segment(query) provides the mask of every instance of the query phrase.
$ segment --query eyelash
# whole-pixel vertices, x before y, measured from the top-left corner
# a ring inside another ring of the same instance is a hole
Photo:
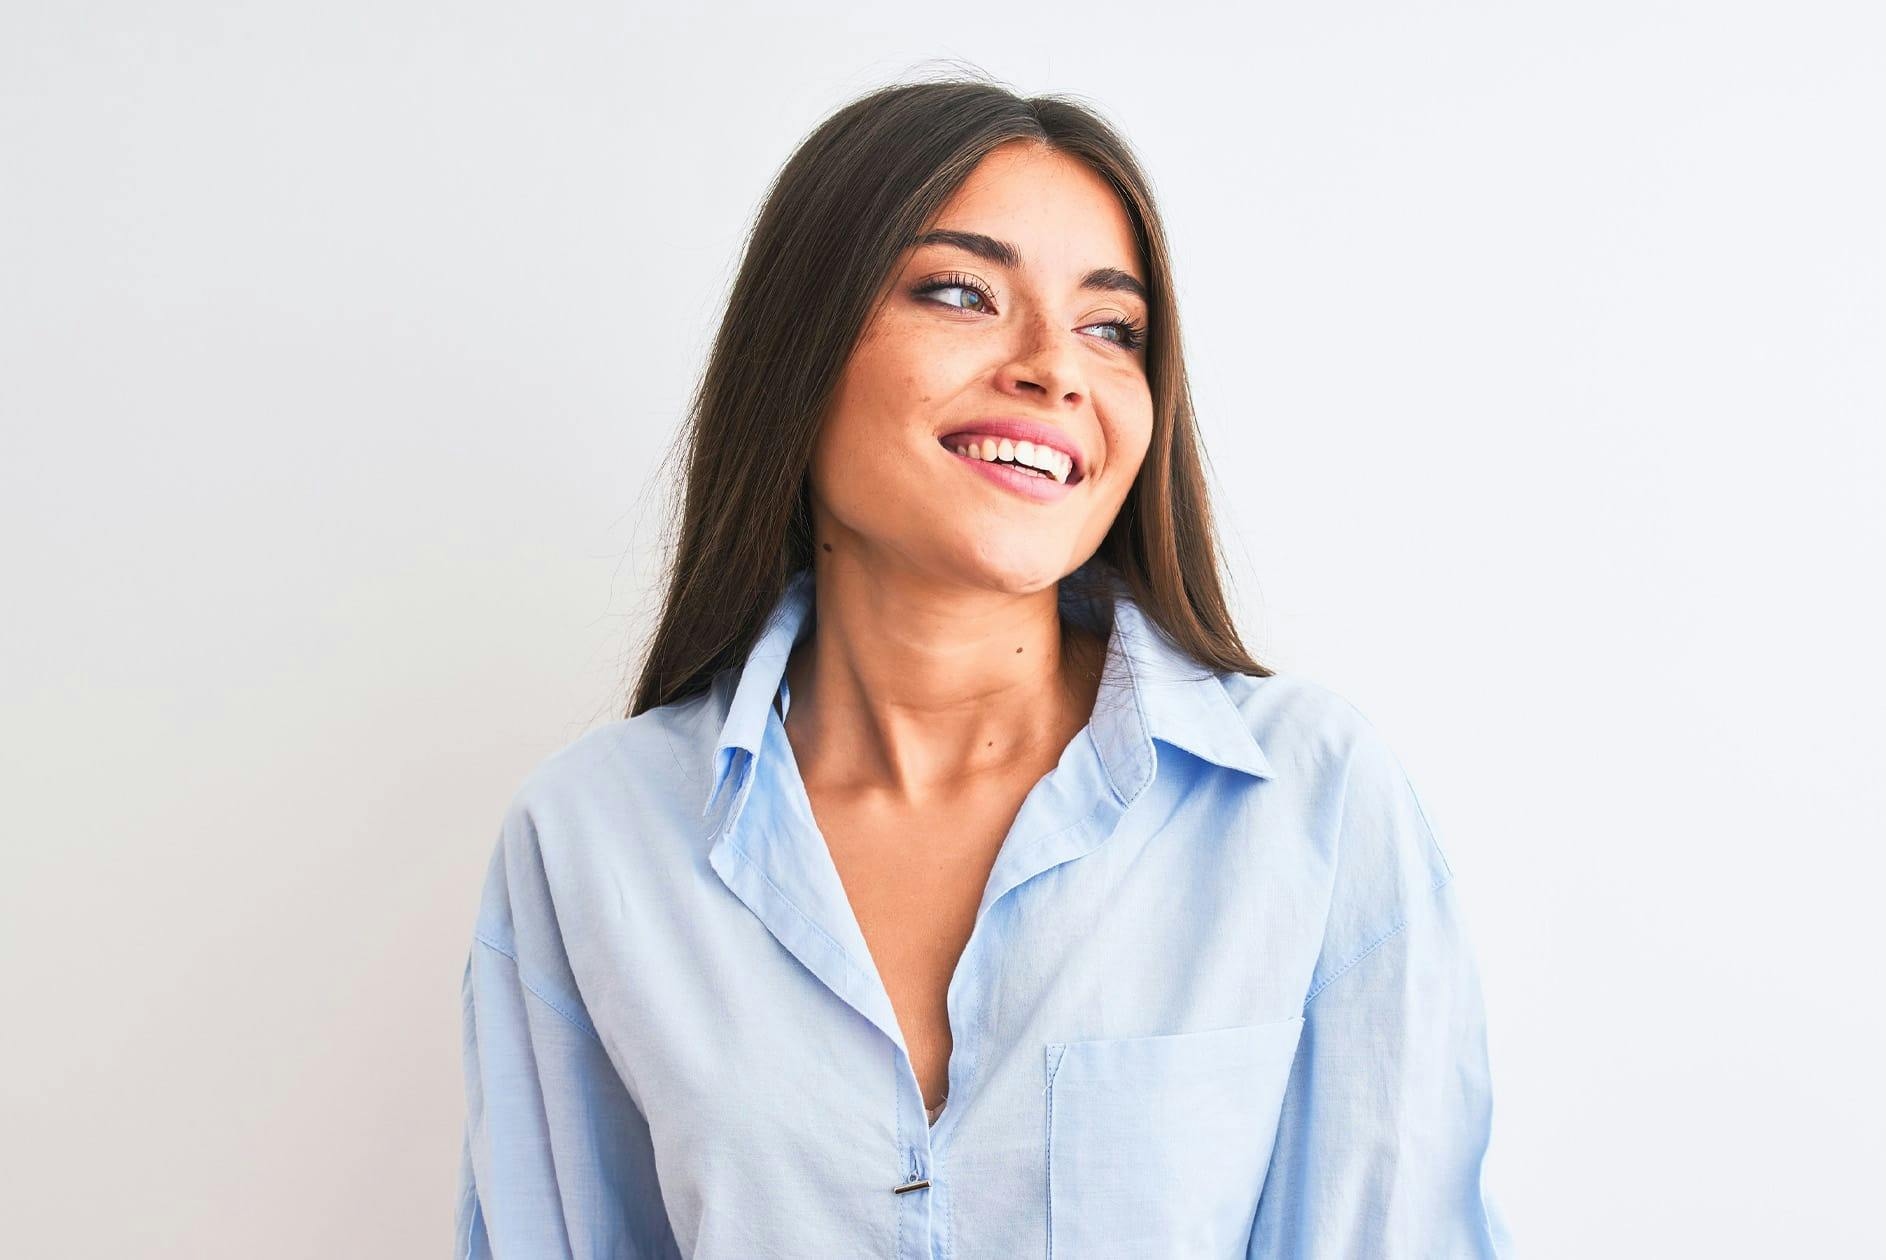
[[[961,273],[952,273],[946,276],[924,282],[911,291],[913,295],[920,297],[937,291],[954,288],[963,288],[980,294],[985,302],[993,302],[993,295],[981,282]],[[1123,330],[1123,336],[1112,343],[1128,352],[1140,349],[1146,344],[1146,325],[1126,318],[1107,322],[1097,326],[1113,326]]]

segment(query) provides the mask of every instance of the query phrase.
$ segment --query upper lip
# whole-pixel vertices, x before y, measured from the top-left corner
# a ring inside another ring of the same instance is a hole
[[[1071,457],[1072,467],[1066,484],[1072,485],[1085,477],[1087,469],[1087,461],[1079,446],[1069,434],[1053,425],[1020,417],[987,417],[956,427],[940,436],[939,442],[953,448],[952,439],[981,435],[1003,438],[1016,442],[1026,440],[1037,446],[1046,446]]]

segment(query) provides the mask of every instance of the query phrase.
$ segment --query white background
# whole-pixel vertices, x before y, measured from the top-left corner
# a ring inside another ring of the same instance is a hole
[[[0,12],[0,493],[4,514],[4,877],[0,879],[0,1208],[11,1256],[280,1257],[445,1255],[461,1133],[459,982],[479,887],[505,802],[537,761],[619,710],[654,602],[668,487],[656,477],[764,186],[807,130],[854,93],[959,57],[1027,92],[1076,91],[1101,106],[1144,155],[1170,220],[1190,354],[1244,626],[1261,659],[1327,684],[1372,717],[1404,759],[1456,868],[1484,971],[1496,1092],[1492,1180],[1528,1257],[1850,1256],[1886,1247],[1875,1199],[1883,1160],[1879,945],[1886,276],[1886,26],[1873,5],[1622,2],[1274,5],[1159,15],[1145,4],[725,7],[707,20],[602,3],[13,3]]]

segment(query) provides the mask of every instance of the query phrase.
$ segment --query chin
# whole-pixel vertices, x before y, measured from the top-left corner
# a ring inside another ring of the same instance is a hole
[[[1068,566],[1061,565],[1058,551],[1051,557],[1043,555],[1040,548],[1016,547],[1011,542],[974,549],[960,564],[968,583],[1017,595],[1030,594],[1052,586],[1064,576]]]

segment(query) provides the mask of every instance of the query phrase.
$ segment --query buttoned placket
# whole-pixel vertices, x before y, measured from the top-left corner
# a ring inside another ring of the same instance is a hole
[[[1040,874],[1090,853],[1108,838],[1155,775],[1157,759],[1133,663],[1109,651],[1103,670],[1100,707],[1054,769],[1031,788],[996,855],[971,931],[948,985],[946,1004],[952,1040],[946,1095],[951,1101],[934,1126],[928,1123],[921,1091],[896,1014],[813,813],[784,725],[791,698],[783,670],[809,615],[809,574],[804,576],[763,632],[738,681],[706,815],[729,780],[736,781],[735,795],[710,849],[709,862],[729,888],[818,980],[880,1030],[900,1055],[898,1118],[900,1167],[883,1183],[899,1201],[899,1255],[924,1260],[949,1254],[952,1240],[936,1237],[935,1222],[947,1229],[949,1188],[938,1172],[956,1127],[972,1111],[982,1040],[998,1033],[987,1028],[983,957],[999,960],[1002,899]],[[1266,774],[1269,770],[1220,691],[1210,721],[1171,732],[1223,760]],[[767,791],[770,806],[756,819],[745,808],[757,785]],[[1122,608],[1136,636],[1144,633],[1133,609]],[[769,686],[763,702],[748,689]],[[1196,681],[1216,692],[1215,678]]]
[[[937,1222],[948,1220],[936,1201],[946,1190],[936,1172],[956,1125],[971,1111],[984,1028],[983,957],[1000,935],[1000,904],[1005,896],[1040,873],[1092,851],[1114,830],[1127,808],[1114,791],[1091,741],[1084,743],[1029,791],[997,855],[972,929],[952,976],[946,997],[952,1040],[946,1107],[935,1125],[928,1124],[920,1087],[895,1013],[821,833],[817,831],[778,708],[769,703],[760,753],[732,771],[739,779],[732,807],[710,852],[710,863],[775,937],[836,995],[866,1017],[895,1045],[900,1060],[898,1131],[904,1135],[899,1166],[884,1185],[901,1201],[899,1231],[903,1253],[917,1260],[948,1254],[948,1240],[936,1237]],[[791,804],[791,810],[769,810],[761,821],[745,808],[752,793],[762,787]],[[1071,822],[1061,821],[1071,801],[1087,801],[1091,808]],[[794,864],[778,855],[810,849],[813,857]],[[800,871],[815,871],[815,883],[807,885]],[[776,817],[789,812],[790,826]]]

